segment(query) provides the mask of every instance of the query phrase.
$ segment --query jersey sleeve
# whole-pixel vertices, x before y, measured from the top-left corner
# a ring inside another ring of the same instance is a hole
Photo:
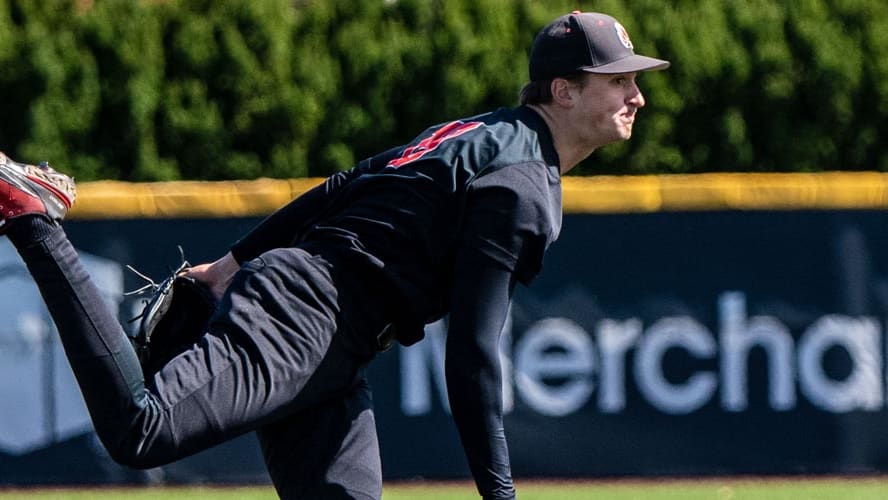
[[[561,223],[561,200],[560,177],[552,172],[550,167],[537,163],[526,163],[495,169],[478,176],[469,187],[462,216],[461,242],[491,259],[505,269],[514,273],[520,282],[528,285],[542,269],[543,256],[548,245],[557,238]]]
[[[303,194],[270,215],[243,237],[232,245],[230,249],[232,256],[240,263],[250,260],[269,250],[290,245],[303,231],[316,221],[332,204],[340,192],[356,178],[366,173],[372,173],[380,171],[393,159],[401,154],[403,147],[397,147],[362,161],[352,169],[337,173],[329,177],[321,184]]]
[[[445,369],[449,399],[453,417],[478,491],[484,499],[506,500],[515,498],[508,450],[503,423],[502,372],[498,346],[514,286],[513,275],[489,258],[470,247],[461,247],[456,258],[449,328],[447,340]]]

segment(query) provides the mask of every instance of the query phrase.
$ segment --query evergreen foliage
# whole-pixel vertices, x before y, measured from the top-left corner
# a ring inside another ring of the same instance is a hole
[[[548,21],[575,8],[611,13],[627,27],[639,52],[673,61],[670,71],[644,74],[638,79],[649,105],[640,114],[632,141],[605,147],[575,171],[582,174],[738,171],[888,170],[888,4],[869,0],[802,0],[786,3],[769,0],[599,0],[586,2],[503,0],[0,0],[0,114],[0,148],[14,157],[34,162],[47,158],[81,180],[105,178],[137,181],[322,176],[350,167],[357,160],[406,141],[434,123],[516,104],[518,92],[526,80],[527,52],[536,32]]]

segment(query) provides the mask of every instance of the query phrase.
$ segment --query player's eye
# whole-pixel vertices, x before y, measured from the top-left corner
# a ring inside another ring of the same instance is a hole
[[[636,79],[635,74],[630,74],[626,75],[617,75],[613,77],[611,81],[613,85],[620,87],[627,87],[632,86]]]

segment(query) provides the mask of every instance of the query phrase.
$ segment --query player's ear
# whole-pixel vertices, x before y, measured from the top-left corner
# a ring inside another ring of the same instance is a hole
[[[553,102],[559,106],[568,107],[572,107],[574,102],[574,96],[572,90],[575,86],[575,84],[569,80],[564,78],[556,77],[551,81],[550,86]]]

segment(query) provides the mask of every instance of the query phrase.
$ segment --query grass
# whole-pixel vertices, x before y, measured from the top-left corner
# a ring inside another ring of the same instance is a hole
[[[883,500],[888,499],[888,478],[868,478],[740,479],[725,478],[694,480],[640,480],[565,482],[540,482],[518,483],[520,500]],[[473,488],[466,486],[459,487],[442,485],[429,490],[429,486],[400,485],[386,490],[383,500],[478,500]]]
[[[883,500],[888,498],[888,478],[876,477],[846,478],[739,479],[725,478],[694,480],[643,480],[556,482],[517,482],[521,500]],[[276,496],[270,487],[186,487],[178,488],[139,487],[135,488],[15,489],[0,489],[0,500],[202,500],[276,500]],[[470,483],[399,483],[385,486],[384,500],[475,500],[479,498]]]

